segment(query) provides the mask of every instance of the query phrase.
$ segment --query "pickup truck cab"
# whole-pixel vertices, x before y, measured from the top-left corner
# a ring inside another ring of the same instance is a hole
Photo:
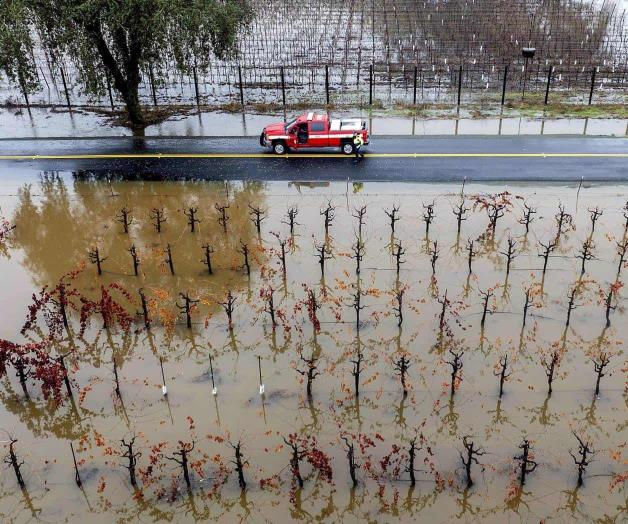
[[[353,135],[358,132],[362,137],[365,145],[369,143],[369,137],[366,122],[358,118],[344,118],[330,119],[328,115],[309,112],[287,122],[274,123],[265,127],[260,136],[260,146],[271,148],[275,154],[284,154],[291,150],[298,150],[310,148],[322,148],[331,147],[338,148],[347,155],[354,153]]]

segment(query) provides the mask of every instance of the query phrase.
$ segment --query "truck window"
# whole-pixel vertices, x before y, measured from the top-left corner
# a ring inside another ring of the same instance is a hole
[[[314,132],[318,132],[325,131],[325,124],[322,122],[312,122],[311,125],[311,131]]]

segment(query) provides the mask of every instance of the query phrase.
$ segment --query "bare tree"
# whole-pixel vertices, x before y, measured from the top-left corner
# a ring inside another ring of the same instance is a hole
[[[228,290],[227,295],[225,301],[220,303],[223,308],[228,319],[228,327],[230,331],[233,330],[233,316],[234,306],[236,299],[232,294],[231,290]]]
[[[524,202],[524,213],[522,218],[518,222],[525,226],[525,234],[527,235],[529,232],[530,223],[534,221],[533,215],[537,214],[537,210],[531,206]]]
[[[546,245],[539,241],[539,245],[543,248],[543,252],[538,254],[538,256],[544,259],[542,275],[544,276],[546,272],[549,257],[556,247],[556,242],[548,242]]]
[[[190,452],[194,450],[195,445],[194,441],[187,443],[188,442],[179,441],[179,450],[175,452],[174,451],[172,456],[166,456],[167,459],[173,461],[181,466],[186,484],[188,490],[191,490],[191,481],[189,471],[189,461],[188,456]]]
[[[116,216],[116,220],[123,225],[123,230],[126,235],[129,231],[129,227],[133,221],[131,214],[131,210],[124,206]]]
[[[321,276],[324,277],[325,273],[325,264],[326,260],[330,260],[332,258],[331,253],[327,244],[325,243],[319,244],[315,243],[314,246],[317,253],[318,261],[319,265],[321,269]]]
[[[541,359],[541,364],[543,365],[547,379],[548,385],[548,396],[551,396],[553,389],[553,382],[555,377],[555,373],[560,361],[560,354],[558,350],[554,350],[550,352],[549,357],[543,356]]]
[[[597,357],[593,359],[593,362],[596,375],[596,382],[595,395],[599,396],[601,377],[602,379],[605,375],[604,371],[606,367],[610,362],[610,355],[605,352],[601,352]]]
[[[403,390],[403,396],[406,397],[408,392],[407,385],[407,374],[410,367],[410,361],[404,353],[394,362],[394,366],[395,372],[399,375],[401,383]]]
[[[614,311],[617,307],[616,305],[612,305],[613,297],[614,297],[617,286],[622,284],[616,282],[611,284],[605,298],[605,309],[606,327],[610,327],[611,323],[610,316],[611,311]]]
[[[529,308],[532,301],[531,300],[531,288],[527,287],[525,291],[525,298],[523,310],[523,317],[522,327],[523,329],[526,325],[527,317]]]
[[[443,298],[438,297],[437,301],[441,304],[441,311],[439,317],[439,330],[442,335],[445,324],[445,319],[447,307],[451,304],[447,296],[447,291],[446,289]]]
[[[241,245],[239,252],[242,254],[243,258],[243,265],[242,267],[246,269],[247,276],[250,276],[251,270],[249,260],[249,251],[248,246],[247,244],[240,241],[240,247]]]
[[[438,242],[436,239],[432,244],[432,248],[428,250],[428,254],[430,255],[430,259],[432,270],[432,274],[434,275],[435,274],[436,264],[437,259],[438,261],[440,251],[438,248]]]
[[[264,293],[266,298],[265,307],[266,312],[270,315],[271,321],[273,331],[275,331],[277,324],[276,317],[276,313],[274,303],[274,289],[270,285]]]
[[[352,253],[351,258],[356,259],[356,275],[360,275],[361,263],[365,254],[365,249],[364,244],[358,236],[355,243],[352,247]]]
[[[492,289],[488,289],[487,291],[483,291],[479,289],[478,290],[483,299],[483,310],[481,320],[481,327],[484,327],[487,314],[493,314],[493,311],[489,307],[489,303],[490,299],[495,295]]]
[[[362,232],[363,226],[365,222],[364,218],[367,210],[367,206],[362,206],[362,207],[358,209],[354,209],[354,213],[352,213],[352,216],[358,220],[358,238],[361,239],[362,237]]]
[[[294,229],[295,225],[299,225],[296,221],[296,216],[298,215],[299,211],[297,207],[290,207],[287,211],[287,215],[288,222],[282,222],[288,224],[290,229],[290,235],[293,236],[294,234]]]
[[[401,241],[394,243],[393,255],[395,259],[396,263],[396,271],[397,277],[399,277],[401,264],[405,263],[405,260],[402,259],[406,252],[402,247]]]
[[[325,236],[328,236],[329,233],[329,229],[331,226],[335,217],[335,207],[331,205],[331,201],[328,201],[326,208],[320,211],[320,215],[324,217],[324,222]]]
[[[290,449],[291,456],[290,461],[290,467],[293,477],[298,484],[299,488],[303,488],[304,482],[300,470],[300,462],[307,454],[307,450],[300,446],[296,434],[290,434],[288,439],[282,437],[283,441]]]
[[[559,212],[555,215],[555,219],[557,224],[557,232],[556,237],[558,240],[564,230],[564,227],[572,225],[573,221],[572,215],[566,212],[564,206],[559,202],[558,208]]]
[[[175,274],[171,247],[169,243],[168,243],[165,251],[166,259],[165,257],[165,262],[168,266],[172,275],[174,275]]]
[[[581,275],[585,274],[585,266],[586,262],[595,258],[593,251],[594,246],[591,240],[588,239],[583,242],[579,252],[574,257],[581,260]]]
[[[136,438],[134,435],[128,442],[124,438],[120,441],[125,450],[120,456],[123,458],[127,459],[127,464],[123,466],[126,467],[129,473],[129,479],[131,484],[134,488],[137,487],[136,469],[137,463],[137,459],[141,456],[141,452],[135,452],[134,449]]]
[[[590,213],[591,225],[592,225],[591,234],[593,234],[595,230],[597,220],[603,215],[603,210],[599,209],[598,205],[596,207],[592,209],[588,209],[589,215]]]
[[[471,476],[472,463],[479,465],[478,457],[485,455],[487,453],[480,447],[476,447],[474,442],[470,440],[470,436],[464,435],[462,440],[465,451],[464,455],[460,451],[459,454],[465,468],[466,476],[466,484],[467,488],[471,487],[473,483]]]
[[[359,397],[360,376],[362,371],[362,366],[364,361],[364,357],[359,342],[358,343],[355,359],[351,360],[353,367],[351,374],[353,375],[354,379],[354,386],[355,398]]]
[[[501,398],[503,394],[503,387],[506,380],[510,377],[512,373],[507,373],[508,361],[508,357],[509,356],[505,355],[499,359],[499,368],[493,372],[494,375],[499,377],[499,398]]]
[[[235,465],[238,477],[238,481],[239,485],[242,490],[246,489],[247,484],[244,477],[244,467],[249,462],[244,460],[244,456],[241,449],[241,442],[239,439],[236,444],[229,442],[234,451],[235,460],[230,461]]]
[[[456,385],[461,379],[459,374],[463,367],[462,358],[465,352],[461,349],[456,349],[452,348],[448,350],[452,358],[451,360],[445,362],[451,367],[451,371],[450,375],[451,379],[450,394],[453,398],[456,389]]]
[[[145,326],[147,330],[150,329],[150,325],[151,321],[150,319],[148,307],[148,303],[143,289],[141,287],[138,291],[140,299]]]
[[[12,466],[18,483],[21,488],[25,488],[25,483],[22,476],[21,472],[21,468],[24,464],[24,461],[19,460],[15,451],[14,447],[18,440],[11,437],[9,443],[9,453],[4,459],[4,463],[8,465]]]
[[[96,265],[97,269],[97,273],[99,276],[102,275],[102,264],[109,257],[101,258],[98,247],[95,246],[88,251],[88,256],[91,263]]]
[[[135,276],[138,276],[138,269],[140,264],[140,260],[138,255],[137,250],[134,244],[132,244],[128,251],[129,251],[130,254],[132,258],[133,267]]]
[[[400,220],[400,218],[398,214],[399,210],[399,206],[393,205],[392,211],[384,210],[385,214],[389,217],[392,236],[395,232],[395,225],[398,220]]]
[[[204,255],[204,259],[200,261],[207,267],[209,275],[213,274],[213,270],[212,265],[211,256],[214,252],[214,249],[208,244],[203,244],[202,247]]]
[[[196,218],[196,214],[198,210],[198,209],[193,207],[189,207],[187,211],[183,210],[184,215],[188,218],[188,224],[190,227],[191,232],[194,233],[195,231],[195,224],[202,222],[201,221],[201,220]]]
[[[179,292],[179,296],[183,299],[183,304],[176,303],[176,305],[182,313],[185,313],[186,319],[186,324],[188,328],[192,328],[191,310],[199,301],[198,299],[194,299],[190,298],[189,293],[186,292],[185,294]]]
[[[408,463],[406,468],[406,472],[409,473],[410,479],[410,486],[413,487],[416,485],[416,470],[415,465],[417,452],[420,448],[417,447],[417,438],[416,436],[409,440],[408,457]]]
[[[571,289],[568,295],[568,304],[566,320],[565,327],[568,327],[570,324],[571,315],[573,310],[579,306],[576,302],[576,299],[579,292],[579,287],[575,284]]]
[[[507,278],[510,272],[511,262],[515,258],[516,254],[516,246],[517,242],[513,238],[509,236],[507,240],[507,244],[508,246],[506,252],[499,252],[507,258],[506,273]]]
[[[521,455],[515,456],[514,459],[519,462],[520,471],[519,476],[520,485],[522,486],[525,485],[526,477],[527,475],[535,470],[537,466],[536,462],[530,458],[530,452],[531,446],[529,440],[524,439],[522,444],[519,447],[522,451]]]
[[[619,279],[620,274],[623,267],[626,255],[628,251],[628,237],[624,237],[622,241],[616,243],[617,247],[617,253],[620,257],[618,265],[617,274],[617,279]]]
[[[339,437],[345,442],[346,449],[345,449],[347,456],[349,467],[350,476],[354,487],[358,485],[357,477],[356,473],[359,466],[356,462],[355,457],[355,446],[353,442],[349,442],[348,438],[344,436]]]
[[[227,224],[230,218],[227,214],[227,210],[231,206],[227,205],[220,205],[217,203],[215,203],[214,206],[216,210],[219,214],[218,222],[222,227],[225,234],[227,233]]]
[[[248,205],[250,212],[250,217],[256,228],[258,235],[261,235],[261,222],[266,219],[266,211],[258,207],[250,205]]]
[[[149,212],[149,216],[152,221],[153,225],[158,233],[161,233],[162,225],[164,223],[167,221],[167,217],[165,215],[163,208],[154,208]]]
[[[465,207],[465,201],[463,197],[458,204],[454,207],[453,212],[456,218],[457,226],[457,235],[459,236],[461,232],[461,226],[463,221],[467,220],[466,214],[469,209]]]
[[[353,300],[351,305],[354,309],[356,314],[356,328],[359,329],[360,325],[360,312],[366,307],[362,304],[361,300],[363,293],[359,287],[360,286],[355,286],[355,291],[352,296]]]
[[[395,299],[395,303],[392,308],[398,320],[397,326],[401,328],[403,321],[403,299],[405,292],[405,288],[402,287],[396,290],[394,294]]]
[[[586,442],[574,432],[572,433],[578,442],[578,458],[570,450],[569,452],[578,470],[578,476],[577,485],[582,487],[583,481],[583,476],[591,461],[591,456],[595,454],[595,452],[590,442]]]
[[[425,211],[423,215],[423,219],[426,225],[426,230],[425,234],[426,238],[429,237],[429,232],[430,226],[433,221],[435,217],[434,207],[436,202],[433,202],[427,205],[423,204],[423,208]]]
[[[472,271],[472,262],[474,257],[477,253],[478,252],[474,250],[474,241],[468,238],[467,242],[468,264],[468,270],[470,274]]]
[[[311,358],[306,358],[300,353],[300,360],[304,363],[306,367],[304,370],[296,369],[299,374],[306,377],[306,390],[307,398],[310,399],[312,398],[312,388],[313,382],[317,376],[321,375],[317,370],[317,363],[318,359],[313,356],[313,354]]]

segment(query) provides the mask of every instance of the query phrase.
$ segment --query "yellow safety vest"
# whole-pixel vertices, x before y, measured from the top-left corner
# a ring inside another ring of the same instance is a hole
[[[364,141],[361,135],[357,134],[359,135],[355,136],[353,141],[355,146],[357,147],[361,147],[364,143]]]

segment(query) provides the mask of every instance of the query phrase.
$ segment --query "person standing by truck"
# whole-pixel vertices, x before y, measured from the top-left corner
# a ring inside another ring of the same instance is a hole
[[[364,154],[361,149],[364,143],[364,141],[360,133],[356,132],[355,132],[353,136],[353,140],[355,156],[356,160],[357,161],[361,160],[364,156]]]

